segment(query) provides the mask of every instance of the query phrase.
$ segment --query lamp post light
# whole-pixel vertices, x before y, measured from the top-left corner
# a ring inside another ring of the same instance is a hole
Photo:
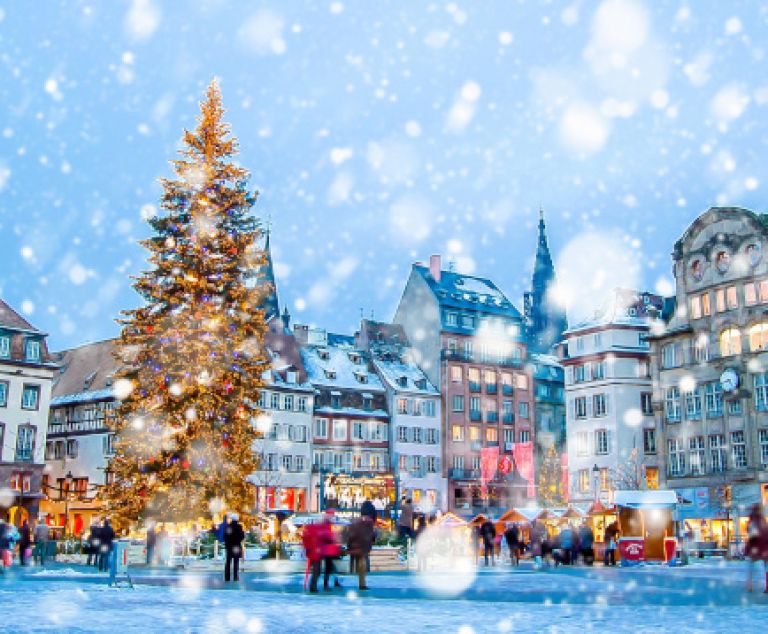
[[[597,464],[594,464],[592,471],[594,484],[594,497],[596,503],[599,499],[599,490],[600,470]]]
[[[70,491],[73,481],[73,475],[70,469],[66,475],[65,478],[64,494],[65,508],[64,537],[67,537],[68,533],[69,525],[69,503]]]

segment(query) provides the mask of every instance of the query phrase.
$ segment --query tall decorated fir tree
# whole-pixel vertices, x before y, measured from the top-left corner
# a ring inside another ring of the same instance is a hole
[[[541,462],[537,476],[537,483],[538,501],[542,506],[550,508],[560,506],[565,503],[566,494],[563,490],[563,474],[561,458],[553,444],[547,450]]]
[[[119,351],[124,369],[114,386],[122,400],[115,417],[116,453],[109,466],[114,481],[104,489],[108,511],[126,523],[149,515],[172,521],[209,517],[224,507],[246,514],[254,507],[253,491],[246,478],[258,468],[252,447],[257,434],[251,422],[258,413],[257,398],[268,359],[263,343],[267,326],[260,306],[267,290],[258,280],[258,269],[265,261],[258,222],[250,212],[256,198],[247,188],[249,173],[233,161],[238,145],[223,117],[220,92],[214,80],[209,87],[195,131],[184,133],[180,157],[173,162],[175,178],[161,180],[164,190],[161,201],[162,212],[148,221],[155,233],[141,243],[149,252],[150,268],[135,279],[134,287],[144,300],[142,307],[123,312]]]

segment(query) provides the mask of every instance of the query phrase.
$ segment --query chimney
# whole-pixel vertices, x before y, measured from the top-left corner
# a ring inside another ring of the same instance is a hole
[[[431,275],[435,281],[440,282],[441,276],[441,259],[440,255],[431,255],[429,262],[429,270]]]

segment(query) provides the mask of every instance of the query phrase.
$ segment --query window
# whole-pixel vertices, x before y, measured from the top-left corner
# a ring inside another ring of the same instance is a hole
[[[464,427],[461,425],[452,425],[452,440],[455,442],[460,442],[464,441]]]
[[[270,408],[276,410],[280,410],[280,393],[272,392],[270,398]]]
[[[653,409],[652,392],[642,392],[640,396],[641,398],[641,410],[644,415],[653,415]]]
[[[342,419],[334,419],[333,421],[332,430],[333,440],[347,440],[347,421]]]
[[[453,312],[446,312],[445,315],[446,325],[449,326],[454,326],[454,327],[458,325],[458,317],[457,313]]]
[[[486,441],[491,442],[498,442],[498,428],[494,427],[487,427],[486,430]]]
[[[306,412],[307,410],[307,397],[299,397],[297,401],[297,410],[300,412]]]
[[[29,425],[20,425],[17,429],[16,456],[16,461],[29,461],[33,459],[36,431],[36,427]]]
[[[31,361],[36,362],[40,361],[41,357],[41,346],[40,341],[31,339],[27,339],[25,342],[25,357],[27,361]]]
[[[709,337],[705,334],[700,334],[694,342],[693,347],[694,360],[699,363],[705,363],[709,361]]]
[[[53,447],[52,449],[53,455],[54,460],[63,460],[65,453],[65,446],[64,441],[56,441],[52,443]]]
[[[678,387],[671,387],[665,389],[665,398],[664,402],[665,410],[665,414],[667,422],[680,422],[680,404],[679,400],[680,392]]]
[[[472,469],[476,471],[480,469],[480,456],[472,456],[471,461]]]
[[[492,388],[496,388],[496,373],[491,370],[485,370],[483,373],[484,381],[486,385],[486,389]]]
[[[659,476],[657,467],[646,467],[645,472],[645,477],[646,485],[647,489],[652,490],[658,490],[659,486]]]
[[[684,392],[684,397],[686,416],[687,420],[699,420],[701,417],[702,408],[700,388],[696,388],[692,391],[688,392]]]
[[[581,353],[584,349],[584,338],[582,337],[577,337],[575,341],[576,346],[575,344],[576,350]]]
[[[261,408],[265,408],[265,402],[266,404],[265,396],[265,392],[259,390],[258,394],[257,403],[257,407]]]
[[[407,428],[403,426],[399,426],[397,429],[397,438],[398,442],[408,442],[408,439]]]
[[[432,473],[437,473],[439,468],[439,462],[437,457],[433,456],[427,456],[426,459],[426,468],[427,472]]]
[[[647,348],[649,347],[649,343],[647,339],[647,333],[645,332],[642,332],[638,333],[638,347],[643,348]]]
[[[759,282],[759,301],[762,303],[768,302],[768,280],[763,280]]]
[[[720,289],[715,292],[715,296],[716,312],[723,312],[726,310],[725,297],[725,291],[722,289]]]
[[[510,444],[514,443],[514,429],[505,428],[503,431],[503,435],[505,444]]]
[[[284,471],[291,472],[293,469],[293,457],[290,455],[282,455],[282,468]]]
[[[704,293],[701,297],[701,301],[702,313],[703,315],[707,316],[711,315],[711,310],[710,297],[708,293]]]
[[[521,443],[525,443],[530,442],[530,430],[521,430],[519,433],[519,442]]]
[[[408,400],[404,398],[397,398],[397,410],[398,414],[408,414]]]
[[[611,487],[610,486],[610,473],[608,468],[601,468],[599,473],[600,481],[600,491],[609,491]]]
[[[473,350],[473,345],[471,340],[465,340],[464,345],[464,352],[465,356],[468,360],[472,358]]]
[[[747,459],[744,431],[735,431],[731,433],[731,444],[733,464],[734,468],[739,469],[745,469],[747,466]]]
[[[40,386],[26,385],[26,383],[23,387],[22,402],[21,409],[32,410],[37,410],[39,407],[39,398]]]
[[[476,426],[469,426],[469,441],[476,442],[480,440],[480,428]]]
[[[705,440],[703,436],[689,438],[689,457],[690,471],[691,475],[703,475],[705,472],[705,459],[706,454],[705,447]]]
[[[685,455],[682,446],[682,442],[678,439],[668,439],[668,468],[670,476],[680,476],[684,475],[685,469]]]
[[[475,322],[475,318],[471,315],[462,315],[462,327],[467,328],[474,328]]]
[[[413,442],[416,443],[421,443],[423,442],[422,437],[422,428],[420,427],[414,427],[413,429],[412,427],[412,432]]]
[[[721,356],[729,356],[736,355],[741,353],[741,338],[740,331],[735,328],[729,328],[722,332],[720,336],[720,348]]]
[[[464,412],[464,395],[454,395],[452,398],[452,410],[455,412]]]
[[[754,390],[755,406],[758,411],[764,411],[768,410],[768,372],[767,372],[754,375]]]
[[[602,362],[597,362],[593,363],[593,380],[600,380],[605,378],[605,361],[600,361]]]
[[[303,425],[298,425],[294,427],[294,441],[299,442],[307,442],[307,427]]]
[[[725,439],[724,435],[710,435],[708,441],[710,452],[711,471],[716,473],[723,472],[727,469],[727,459],[725,445]]]
[[[744,297],[745,305],[749,306],[757,304],[758,300],[758,288],[757,283],[753,282],[744,284]]]
[[[587,412],[587,404],[586,397],[578,397],[574,399],[574,409],[576,418],[586,418]]]
[[[760,429],[758,432],[758,436],[760,452],[760,463],[762,468],[765,469],[768,465],[768,429]],[[2,431],[0,428],[0,438],[2,438]]]
[[[722,416],[722,408],[723,402],[722,387],[718,381],[705,384],[705,398],[707,413],[707,417],[717,417]]]
[[[341,395],[332,393],[331,396],[331,407],[334,409],[340,409],[341,405]]]
[[[518,402],[518,413],[521,418],[529,418],[529,403],[524,401]]]
[[[426,428],[426,442],[429,444],[439,444],[439,430],[432,428]]]
[[[643,442],[644,454],[652,455],[656,453],[656,448],[655,429],[649,428],[645,428],[643,431]]]
[[[662,368],[671,368],[678,367],[682,362],[681,348],[680,343],[672,343],[662,346]]]
[[[522,374],[518,374],[515,378],[516,382],[516,387],[521,390],[528,390],[528,380],[527,376]]]
[[[78,457],[78,453],[79,445],[78,441],[75,439],[71,439],[66,441],[66,449],[67,457],[73,459]]]
[[[407,471],[408,465],[408,457],[407,455],[403,455],[401,454],[398,459],[398,467],[401,473]]]
[[[606,416],[607,412],[607,396],[604,394],[595,394],[593,398],[594,416],[599,417]]]
[[[462,368],[459,366],[451,366],[451,382],[462,382],[463,378]]]
[[[610,438],[609,431],[602,429],[595,430],[595,455],[605,455],[610,453]]]
[[[512,375],[508,373],[502,373],[501,377],[502,387],[503,393],[507,395],[511,394],[513,390]]]
[[[0,407],[7,407],[8,394],[9,384],[7,381],[0,381]]]
[[[690,306],[691,318],[696,319],[701,318],[702,314],[701,298],[698,296],[692,296],[691,299]]]
[[[735,286],[731,286],[726,288],[726,301],[728,309],[734,309],[738,308],[738,303],[737,290]]]
[[[586,374],[584,365],[575,365],[574,368],[574,383],[581,383],[585,381]]]
[[[728,402],[728,413],[734,415],[742,415],[742,405],[741,400],[737,399],[736,400],[732,400]]]
[[[464,456],[458,455],[457,456],[453,456],[453,465],[454,469],[463,470],[464,466]]]
[[[578,471],[578,476],[579,488],[580,492],[585,493],[589,492],[590,488],[590,483],[589,470],[583,469]]]
[[[595,333],[593,336],[593,345],[595,349],[599,348],[602,344],[602,338],[601,333]]]
[[[577,432],[576,437],[576,451],[578,456],[589,456],[589,439],[588,432]]]
[[[360,441],[365,440],[365,430],[366,424],[361,421],[353,421],[352,426],[352,440]]]
[[[371,411],[373,407],[373,401],[371,396],[367,395],[363,395],[363,409],[366,411]]]
[[[314,438],[328,438],[328,420],[324,418],[318,418],[314,420]]]
[[[768,349],[768,323],[760,323],[751,327],[749,331],[749,339],[750,351],[756,352]]]
[[[412,415],[417,416],[421,416],[422,414],[422,401],[419,399],[414,399],[412,402]]]
[[[434,400],[423,400],[422,403],[422,414],[427,417],[436,417],[436,406]]]
[[[304,456],[300,455],[296,455],[298,456],[295,456],[295,471],[298,472],[303,472],[305,469],[305,461]]]
[[[287,411],[293,411],[294,405],[294,396],[292,395],[286,395],[284,398],[284,409]]]
[[[0,358],[10,358],[10,350],[11,346],[10,345],[11,339],[9,335],[0,336]]]
[[[480,387],[480,373],[479,369],[475,368],[468,368],[468,379],[470,386],[470,390],[479,391]]]

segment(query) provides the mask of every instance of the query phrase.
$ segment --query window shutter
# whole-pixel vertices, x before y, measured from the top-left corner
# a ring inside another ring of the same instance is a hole
[[[574,371],[573,366],[568,366],[566,369],[566,382],[571,385],[574,381]]]
[[[584,380],[587,381],[591,381],[592,379],[592,363],[586,363],[584,366]]]
[[[605,414],[608,415],[610,414],[610,398],[608,393],[604,393],[604,400]]]
[[[587,396],[587,417],[590,418],[594,416],[594,409],[593,396],[589,396],[588,398]]]

